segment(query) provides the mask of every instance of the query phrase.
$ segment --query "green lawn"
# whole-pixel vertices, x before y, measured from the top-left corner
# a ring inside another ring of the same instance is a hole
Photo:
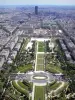
[[[15,89],[21,93],[27,96],[28,98],[29,96],[29,92],[23,88],[18,85],[15,81],[12,81],[12,84]]]
[[[30,70],[33,70],[32,65],[33,64],[27,64],[29,65],[21,66],[20,66],[16,69],[18,73],[20,70],[21,73],[26,72]]]
[[[43,71],[44,69],[44,54],[38,54],[37,57],[37,63],[36,70],[39,71],[39,70]]]
[[[46,60],[46,70],[52,73],[63,73],[63,70],[62,72],[60,61],[59,63],[58,59],[55,58],[55,60],[53,55],[47,55]]]
[[[38,47],[38,52],[44,52],[44,48],[40,47],[39,49]]]
[[[38,52],[44,52],[45,46],[44,42],[38,42]]]
[[[36,70],[38,71],[42,70],[40,71],[44,71],[44,65],[37,65],[37,66]]]
[[[35,93],[34,100],[45,100],[45,87],[43,86],[35,86]]]
[[[56,90],[61,84],[61,82],[57,83],[59,82],[55,81],[51,83],[46,86],[47,91],[49,91],[49,92],[53,90]]]
[[[44,58],[40,59],[38,57],[37,62],[37,64],[44,64]]]
[[[44,58],[44,54],[39,54],[38,53],[37,58]]]
[[[52,90],[56,90],[61,84],[61,82],[57,83],[57,82],[51,86],[50,87],[50,92]]]
[[[29,91],[28,87],[25,85],[20,81],[18,81],[18,85],[23,88],[27,90],[28,91]]]
[[[56,66],[52,64],[48,64],[47,66],[46,64],[46,70],[52,73],[62,73],[62,69],[58,66]]]
[[[49,92],[53,90],[55,90],[59,87],[61,86],[62,82],[59,82],[55,81],[51,83],[46,86],[47,91],[49,91]],[[68,82],[64,82],[66,83],[62,86],[64,87],[59,88],[57,92],[54,94],[59,94],[60,93],[64,90],[65,90],[68,85]]]
[[[68,82],[65,82],[64,86],[62,88],[58,89],[58,92],[57,90],[56,95],[60,94],[61,92],[67,88],[68,84]]]

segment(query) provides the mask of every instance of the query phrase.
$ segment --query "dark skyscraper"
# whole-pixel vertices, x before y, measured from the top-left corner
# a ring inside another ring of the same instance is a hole
[[[35,6],[35,14],[38,15],[38,6]]]

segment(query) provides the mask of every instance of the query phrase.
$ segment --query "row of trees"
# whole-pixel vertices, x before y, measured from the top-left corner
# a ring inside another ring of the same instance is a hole
[[[16,58],[15,62],[16,66],[23,66],[28,64],[31,63],[32,60],[34,60],[35,47],[35,43],[34,41],[31,49],[29,47],[28,50],[24,50],[23,52],[19,52]]]
[[[59,42],[57,39],[56,43],[57,41],[58,45],[57,58],[60,60],[61,64],[61,68],[62,68],[65,75],[66,80],[69,82],[69,87],[68,87],[70,91],[68,92],[73,93],[75,92],[75,87],[74,89],[75,85],[75,64],[70,62],[65,59],[64,53],[60,47]],[[74,100],[74,99],[73,98],[73,100]]]
[[[6,62],[3,67],[4,69],[0,71],[0,100],[5,100],[3,99],[8,100],[8,99],[11,100],[17,100],[17,97],[18,99],[20,95],[19,94],[18,92],[17,95],[18,93],[18,97],[15,93],[13,97],[13,94],[14,92],[11,91],[14,89],[10,90],[11,86],[12,87],[10,83],[9,77],[12,72],[15,72],[17,66],[24,65],[30,63],[31,63],[31,62],[34,58],[34,52],[35,48],[34,50],[35,46],[35,43],[33,42],[32,50],[30,52],[32,53],[30,53],[26,50],[23,50],[23,48],[22,47],[26,41],[27,40],[23,40],[23,43],[22,43],[20,51],[19,51],[17,56],[13,63],[14,64],[8,65]],[[29,100],[25,98],[27,97],[26,96],[25,95],[23,99],[26,100]],[[10,99],[10,94],[12,96]],[[24,51],[22,52],[22,50]]]

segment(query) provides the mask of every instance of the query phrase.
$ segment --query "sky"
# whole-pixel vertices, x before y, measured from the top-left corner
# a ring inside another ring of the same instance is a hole
[[[0,5],[75,5],[75,0],[0,0]]]

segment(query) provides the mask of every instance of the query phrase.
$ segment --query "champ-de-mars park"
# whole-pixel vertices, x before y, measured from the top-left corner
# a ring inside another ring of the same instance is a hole
[[[14,98],[9,100],[68,100],[69,97],[74,95],[75,94],[70,95],[72,94],[67,95],[67,92],[72,90],[69,89],[70,83],[68,81],[67,70],[68,69],[64,69],[64,65],[65,67],[67,66],[64,58],[63,53],[61,49],[57,39],[52,37],[48,38],[35,38],[31,37],[33,38],[24,38],[21,47],[15,60],[12,65],[11,63],[10,65],[11,67],[9,75],[5,74],[8,76],[9,76],[7,81],[6,88],[5,87],[4,92],[7,87],[6,93],[7,92],[9,94],[10,98]],[[7,96],[8,98],[8,95]]]

